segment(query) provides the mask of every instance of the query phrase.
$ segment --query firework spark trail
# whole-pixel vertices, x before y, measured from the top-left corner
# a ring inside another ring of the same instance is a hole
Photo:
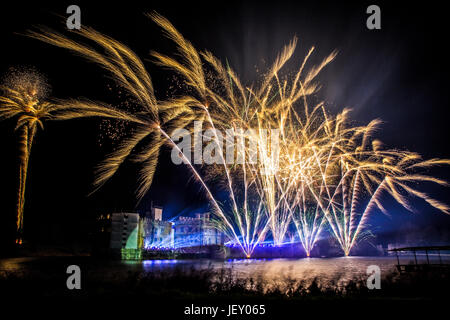
[[[245,86],[227,63],[226,67],[209,51],[200,52],[176,30],[168,20],[154,12],[150,17],[177,46],[176,58],[152,51],[156,64],[177,73],[190,93],[183,93],[180,97],[159,101],[155,97],[151,78],[141,61],[134,52],[119,42],[87,27],[73,33],[103,49],[98,50],[79,41],[72,40],[53,31],[30,32],[30,36],[75,52],[96,63],[109,72],[120,86],[136,100],[143,110],[130,115],[120,115],[137,128],[132,136],[124,139],[118,149],[104,160],[98,169],[95,187],[103,185],[135,151],[137,146],[141,147],[134,159],[143,164],[139,174],[138,199],[142,198],[150,187],[157,164],[160,147],[166,142],[177,150],[196,180],[201,184],[213,206],[218,220],[217,225],[249,257],[270,232],[275,245],[283,243],[292,220],[305,252],[309,255],[326,224],[346,255],[363,235],[371,212],[376,208],[385,212],[380,199],[382,193],[387,193],[407,209],[413,209],[401,191],[420,197],[437,209],[449,213],[448,206],[407,185],[416,182],[429,182],[445,185],[440,179],[412,172],[419,169],[450,163],[444,159],[421,160],[418,154],[394,150],[381,150],[381,143],[371,138],[380,121],[376,120],[365,126],[349,126],[348,108],[334,116],[328,114],[323,102],[309,107],[308,97],[317,92],[320,86],[315,82],[317,75],[337,56],[334,51],[318,65],[305,70],[314,48],[309,50],[293,79],[282,76],[282,68],[293,55],[297,44],[296,37],[283,49],[258,85]],[[220,164],[206,166],[199,171],[170,137],[177,127],[190,129],[193,120],[206,120],[214,133],[210,140],[218,149]],[[233,143],[238,150],[236,154],[243,157],[243,163],[231,165],[225,161],[224,150],[216,130],[223,131],[242,131],[239,141]],[[225,185],[231,204],[220,205],[208,184],[213,179],[218,179]],[[276,130],[280,133],[277,163],[273,156],[275,148],[267,139],[266,130]],[[258,155],[258,162],[252,162],[253,150]],[[255,150],[245,146],[245,141],[255,146]],[[367,146],[372,142],[372,150]]]
[[[196,63],[190,60],[194,56],[200,56],[193,52],[194,48],[187,44],[179,33],[173,32],[174,28],[168,21],[159,16],[152,16],[158,23],[180,47],[179,52],[189,52],[183,58],[188,62],[184,65],[160,54],[154,54],[161,65],[173,69],[186,77],[188,81],[197,91],[203,95],[202,99],[206,101],[212,101],[216,103],[206,110],[210,122],[215,129],[214,123],[222,124],[223,113],[228,114],[233,121],[239,123],[245,128],[251,128],[253,124],[257,123],[257,134],[253,136],[253,141],[257,144],[261,163],[257,173],[258,182],[254,185],[259,187],[259,194],[264,196],[267,217],[270,224],[272,233],[277,241],[281,242],[277,228],[282,224],[289,225],[285,218],[278,220],[275,214],[275,182],[277,178],[274,174],[273,164],[268,157],[268,148],[261,140],[263,130],[270,128],[269,124],[274,121],[264,116],[268,113],[267,101],[271,91],[270,81],[272,77],[278,80],[276,73],[292,54],[295,46],[295,41],[290,44],[275,63],[270,76],[266,78],[264,86],[257,93],[248,87],[249,97],[254,101],[253,105],[246,104],[247,99],[243,89],[233,72],[229,68],[226,72],[210,53],[202,54],[224,80],[231,78],[234,83],[228,83],[227,91],[231,102],[226,101],[226,97],[222,97],[216,94],[212,88],[208,88],[201,77],[204,73],[199,73],[198,70],[189,70],[189,66]],[[243,218],[237,205],[233,182],[225,164],[224,169],[232,203],[235,221],[242,240],[246,242],[245,246],[254,246],[260,241],[268,224],[267,222],[254,244],[248,243],[250,236],[250,224],[248,210],[249,205],[247,201],[248,184],[245,182],[248,164],[244,164],[242,172],[244,176],[244,189]],[[240,108],[237,100],[242,100],[247,107],[245,114],[235,108]],[[239,99],[235,94],[233,88],[235,83],[242,95]],[[258,207],[256,218],[257,223],[260,219],[260,211]],[[248,115],[248,120],[240,115]],[[286,228],[281,228],[283,234]],[[281,107],[274,105],[279,109]],[[208,111],[212,110],[213,114]]]
[[[101,66],[113,74],[119,84],[143,106],[144,111],[127,120],[134,123],[138,126],[138,132],[131,137],[124,140],[117,150],[113,153],[98,167],[96,180],[93,186],[97,188],[104,184],[119,168],[122,163],[129,157],[137,145],[144,144],[144,150],[135,158],[144,164],[140,174],[140,185],[137,192],[139,199],[143,196],[150,186],[155,170],[160,147],[163,143],[155,135],[155,131],[160,132],[165,139],[173,146],[176,144],[170,139],[171,128],[185,127],[199,116],[191,116],[196,113],[196,109],[205,109],[205,104],[192,97],[183,97],[164,102],[156,103],[150,77],[143,66],[139,58],[130,50],[118,42],[89,28],[84,28],[77,34],[95,43],[106,51],[105,55],[80,42],[69,39],[64,36],[52,31],[30,32],[30,36],[60,47],[74,51]],[[194,61],[190,66],[193,70],[191,75],[187,68],[185,75],[192,80],[190,84],[194,84],[199,94],[206,95],[203,72],[199,63],[197,52],[179,35],[174,34],[173,40],[182,46],[181,51]],[[253,248],[250,244],[245,248],[240,238],[235,233],[234,227],[230,223],[200,175],[193,165],[189,163],[191,171],[201,183],[204,188],[222,220],[227,226],[228,231],[248,255]],[[238,228],[244,231],[236,204],[235,213],[239,218]],[[210,97],[222,101],[218,95]],[[165,60],[159,57],[167,63],[176,61],[173,60]],[[182,154],[183,159],[187,160],[186,156]],[[241,239],[249,239],[248,236]],[[251,231],[247,226],[246,230]]]
[[[289,158],[290,165],[285,167],[289,168],[287,176],[289,178],[296,177],[292,180],[298,180],[296,186],[293,190],[290,201],[284,200],[292,216],[299,238],[308,257],[324,225],[323,210],[330,205],[322,202],[326,199],[322,196],[325,191],[329,195],[329,177],[326,176],[334,149],[338,141],[329,138],[330,132],[326,130],[330,123],[319,121],[322,122],[320,135],[318,130],[313,130],[309,133],[306,129],[311,130],[312,126],[306,121],[305,126],[301,136],[306,140],[305,144],[297,145],[298,140],[292,139],[296,143],[295,147],[303,151],[296,162]],[[318,115],[313,114],[320,109],[320,103],[309,116],[309,121],[317,121]],[[310,195],[314,200],[308,199],[307,194],[304,190],[309,190]],[[301,179],[297,179],[297,175],[301,175]],[[323,118],[329,120],[323,113]],[[292,208],[289,208],[289,202]],[[330,195],[327,199],[331,199]]]
[[[215,198],[201,176],[184,153],[170,137],[164,130],[160,129],[160,131],[177,151],[178,151],[182,158],[185,163],[188,164],[197,179],[202,185],[207,193],[208,197],[213,204],[216,210],[216,214],[217,214],[222,218],[224,223],[229,227],[229,229],[233,234],[232,238],[238,240],[239,244],[246,254],[248,253],[247,249],[242,244],[234,230],[231,224],[217,202]]]
[[[130,119],[131,117],[124,112],[105,106],[87,101],[63,101],[55,99],[47,101],[47,96],[49,88],[44,78],[40,74],[31,69],[23,71],[14,71],[6,76],[5,83],[0,88],[4,92],[0,97],[0,120],[8,120],[12,119],[16,120],[16,125],[15,130],[20,132],[19,137],[20,151],[19,180],[16,219],[17,235],[16,243],[22,244],[24,219],[25,195],[29,161],[32,147],[38,128],[44,129],[44,121],[55,120],[67,120],[76,118],[93,117],[100,117],[120,119]]]
[[[261,131],[280,126],[283,128],[286,118],[282,113],[288,114],[293,103],[305,94],[310,94],[315,91],[315,86],[309,87],[301,84],[299,91],[292,90],[290,97],[291,101],[286,109],[284,87],[281,83],[277,74],[286,61],[291,57],[295,48],[296,40],[292,41],[285,49],[274,64],[263,84],[259,90],[247,89],[250,98],[247,97],[242,86],[230,68],[225,71],[217,60],[209,53],[202,54],[224,81],[227,87],[225,91],[229,93],[229,99],[216,94],[213,88],[209,88],[202,78],[203,74],[196,69],[189,70],[189,66],[195,64],[192,57],[201,55],[195,53],[193,47],[185,41],[179,33],[173,31],[173,26],[166,20],[159,16],[152,16],[158,23],[180,47],[179,51],[185,53],[184,60],[185,64],[180,63],[171,58],[157,53],[152,54],[158,59],[159,64],[176,71],[187,78],[188,82],[198,93],[202,94],[201,100],[216,102],[207,111],[209,120],[215,128],[214,122],[222,125],[224,118],[231,119],[245,128],[251,128],[256,125],[256,133],[252,140],[258,147],[259,162],[256,173],[258,193],[264,197],[265,213],[268,219],[273,238],[276,243],[282,243],[289,224],[290,215],[288,210],[278,210],[276,197],[278,192],[277,187],[279,179],[268,149]],[[249,221],[247,197],[247,184],[244,182],[244,217],[241,216],[237,207],[235,193],[232,180],[225,165],[224,166],[233,206],[234,216],[242,239],[249,239]],[[270,98],[272,90],[271,79],[276,81],[278,92],[272,97],[279,97],[281,101]],[[328,62],[326,62],[309,74],[308,83],[317,75],[317,71],[323,68]],[[247,107],[244,113],[239,111],[240,105],[246,105]],[[245,181],[247,163],[242,169]],[[236,96],[235,91],[242,93],[240,97]],[[256,222],[260,217],[258,208]],[[232,90],[235,84],[239,90]],[[230,117],[224,117],[222,113],[226,114]],[[299,74],[304,69],[302,65]],[[227,82],[231,78],[233,83]],[[252,100],[252,104],[246,102]],[[282,197],[285,192],[281,191]]]
[[[341,177],[330,204],[335,208],[336,215],[326,214],[329,224],[339,226],[343,233],[333,231],[333,233],[347,256],[359,239],[364,237],[364,231],[368,229],[367,223],[371,212],[378,207],[382,212],[387,213],[381,202],[381,197],[384,193],[389,195],[405,208],[410,211],[414,210],[407,197],[412,196],[418,196],[423,199],[433,207],[448,214],[450,212],[448,206],[411,187],[404,183],[432,182],[442,185],[446,185],[445,181],[433,177],[412,172],[415,168],[429,168],[436,165],[449,164],[449,160],[427,161],[422,161],[419,155],[411,152],[392,150],[381,150],[377,142],[373,144],[374,148],[366,150],[362,147],[370,138],[367,133],[373,129],[368,127],[363,132],[361,145],[356,148],[352,147],[353,151],[340,155],[339,161],[343,163],[341,173]],[[335,201],[336,195],[342,193],[342,203]],[[362,131],[356,134],[361,135]]]
[[[157,15],[151,16],[179,46],[179,51],[183,57],[183,63],[159,54],[154,54],[160,64],[183,75],[204,101],[212,102],[207,108],[208,119],[213,127],[227,128],[225,119],[229,119],[245,128],[256,127],[257,134],[251,137],[258,147],[259,162],[256,167],[255,185],[265,208],[267,219],[263,231],[269,226],[275,243],[282,244],[294,207],[303,204],[302,214],[299,220],[303,230],[299,234],[307,252],[309,253],[326,220],[331,227],[334,235],[347,255],[364,225],[368,214],[358,214],[357,209],[362,193],[371,190],[368,184],[375,181],[374,174],[379,174],[386,168],[391,173],[399,170],[390,166],[380,166],[381,151],[364,151],[372,133],[378,122],[374,121],[365,127],[346,127],[347,109],[335,117],[328,116],[322,103],[310,110],[306,97],[315,92],[318,86],[312,82],[321,70],[334,59],[336,52],[325,58],[321,64],[312,68],[302,80],[301,75],[313,48],[304,60],[291,86],[291,93],[287,94],[287,81],[280,81],[279,72],[283,66],[292,56],[296,45],[296,39],[288,44],[272,66],[259,89],[244,88],[231,69],[225,70],[211,53],[196,53],[195,48],[181,36],[167,20]],[[296,166],[287,166],[281,163],[281,170],[274,170],[267,145],[261,140],[263,129],[281,129],[282,142],[281,153],[289,150],[284,144],[291,139],[296,140],[296,148],[302,150],[300,159]],[[225,164],[224,169],[233,204],[234,216],[241,239],[248,244],[247,184],[244,188],[244,217],[240,215],[231,176]],[[200,56],[204,57],[224,82],[228,96],[220,96],[205,82],[204,75],[197,63]],[[331,191],[336,175],[327,173],[328,169],[344,159],[344,167],[351,166],[351,172],[357,172],[356,176],[349,175],[344,171],[344,179],[336,184],[342,186]],[[308,207],[304,192],[305,186],[313,198],[311,207],[315,207],[313,223],[309,223],[306,214]],[[291,179],[300,167],[302,171],[296,191],[290,191]],[[403,206],[409,207],[392,185],[391,193]],[[303,118],[294,107],[294,103],[299,99],[303,100]],[[339,207],[334,198],[341,191],[344,200]],[[445,210],[445,207],[434,200],[428,200],[430,204]],[[395,150],[384,151],[385,156],[392,156],[397,154]],[[361,145],[355,145],[354,140],[362,135]],[[298,198],[298,190],[304,190],[300,196],[301,201],[291,201]],[[366,155],[372,163],[357,158]],[[380,202],[375,196],[373,203],[380,207]],[[351,191],[351,198],[346,195],[347,191]],[[245,105],[245,113],[241,109],[241,105]],[[344,207],[344,219],[340,219]],[[316,181],[320,181],[317,192]],[[323,110],[322,114],[318,114],[317,110]],[[367,172],[364,177],[361,169]],[[244,91],[248,90],[248,98]],[[243,175],[248,172],[244,168]],[[352,186],[347,184],[353,180]]]

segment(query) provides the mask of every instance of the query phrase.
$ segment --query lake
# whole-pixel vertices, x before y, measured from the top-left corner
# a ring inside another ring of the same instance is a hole
[[[381,277],[387,276],[394,272],[397,261],[395,256],[373,257],[360,257],[356,256],[344,257],[321,258],[283,259],[240,259],[218,260],[207,259],[189,260],[160,260],[126,261],[103,260],[90,257],[68,257],[37,257],[0,259],[0,271],[18,275],[27,275],[31,278],[55,279],[59,278],[63,279],[67,278],[66,270],[69,265],[79,265],[82,273],[88,276],[83,278],[88,282],[103,278],[110,279],[128,277],[129,273],[138,272],[162,273],[168,271],[179,269],[188,272],[192,270],[224,270],[232,275],[232,279],[240,280],[251,278],[260,281],[266,290],[272,286],[282,288],[293,281],[307,284],[316,279],[319,285],[325,286],[341,286],[352,280],[364,280],[368,278],[367,271],[368,266],[375,265],[381,269]],[[413,256],[402,255],[400,259],[402,264],[406,264],[414,260]],[[430,263],[438,263],[436,256],[430,254]],[[425,262],[423,256],[418,255],[418,263]],[[448,255],[445,255],[443,261],[448,262]]]
[[[25,273],[29,271],[47,273],[61,272],[65,266],[76,264],[92,273],[109,271],[114,272],[142,271],[153,272],[177,268],[184,269],[228,269],[236,278],[261,277],[268,281],[278,281],[288,277],[295,279],[310,279],[317,278],[323,281],[338,278],[343,281],[357,279],[366,275],[367,267],[371,265],[378,265],[382,273],[386,274],[391,272],[395,269],[396,257],[352,257],[318,258],[288,259],[247,259],[213,260],[206,259],[196,260],[155,260],[133,261],[120,261],[98,260],[87,257],[44,257],[32,258],[12,258],[0,260],[0,271],[6,271],[20,273]]]

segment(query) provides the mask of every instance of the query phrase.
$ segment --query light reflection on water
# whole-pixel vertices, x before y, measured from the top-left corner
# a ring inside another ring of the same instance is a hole
[[[274,281],[281,281],[287,278],[298,280],[316,279],[326,282],[331,280],[342,282],[358,279],[367,278],[366,272],[369,265],[375,265],[379,266],[383,275],[387,275],[394,271],[397,261],[394,255],[386,257],[348,257],[326,258],[280,259],[245,259],[211,260],[207,259],[197,260],[156,260],[134,261],[114,261],[75,257],[37,258],[13,258],[0,260],[0,271],[25,272],[31,271],[48,272],[60,272],[72,264],[79,264],[82,268],[87,268],[91,274],[98,273],[103,274],[125,273],[129,271],[139,271],[154,272],[175,269],[191,269],[202,270],[207,269],[220,270],[224,269],[230,272],[237,279],[260,278],[267,282]],[[404,264],[415,260],[412,256],[402,255],[399,260]],[[430,255],[430,263],[437,263],[437,258]],[[425,258],[417,256],[418,263],[424,263]],[[448,258],[445,254],[442,260],[448,263]]]
[[[339,257],[337,258],[315,258],[293,259],[231,259],[223,261],[213,260],[148,260],[141,262],[127,262],[127,265],[136,267],[141,266],[145,271],[154,272],[171,268],[202,269],[208,269],[219,270],[224,269],[228,270],[237,278],[259,277],[267,281],[281,281],[286,278],[295,279],[312,279],[316,278],[321,281],[336,280],[340,282],[345,282],[363,277],[367,277],[366,273],[368,265],[376,265],[380,267],[382,274],[388,274],[395,270],[396,261],[396,257]]]

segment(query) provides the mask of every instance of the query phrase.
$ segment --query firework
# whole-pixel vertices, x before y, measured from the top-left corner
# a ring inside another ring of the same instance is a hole
[[[310,109],[307,97],[318,90],[318,85],[313,81],[323,68],[335,58],[335,52],[326,57],[320,65],[312,67],[304,76],[303,72],[314,47],[309,51],[294,79],[289,78],[281,79],[280,70],[293,54],[297,42],[296,38],[286,46],[257,88],[243,86],[234,72],[229,67],[225,68],[210,52],[197,52],[165,18],[155,14],[151,16],[177,45],[181,61],[158,53],[153,54],[159,64],[180,73],[194,91],[199,102],[197,106],[204,111],[206,119],[212,127],[224,129],[255,128],[256,133],[250,137],[257,146],[259,158],[257,165],[247,162],[231,171],[223,161],[222,175],[226,177],[225,182],[230,195],[232,214],[225,225],[225,229],[232,225],[234,238],[249,256],[270,229],[275,245],[282,244],[291,221],[295,224],[301,242],[308,256],[323,228],[326,223],[347,255],[366,227],[369,214],[376,206],[385,212],[379,196],[385,191],[407,209],[413,210],[404,193],[420,197],[439,210],[449,213],[448,206],[411,187],[410,183],[426,181],[446,185],[445,181],[429,176],[411,173],[412,168],[423,168],[439,164],[448,164],[449,160],[422,161],[418,154],[396,150],[381,150],[381,142],[370,138],[381,121],[375,120],[366,126],[354,127],[348,125],[348,109],[334,117],[329,116],[322,102]],[[261,132],[266,129],[276,129],[281,132],[280,151],[280,162],[275,165],[270,148]],[[201,57],[213,69],[221,83],[220,87],[207,85],[202,67]],[[253,198],[258,200],[252,205],[249,200],[250,186],[254,189]],[[357,208],[368,197],[365,209]],[[217,166],[210,168],[215,175],[219,174]],[[238,193],[243,194],[238,202]]]
[[[320,89],[315,77],[337,56],[334,51],[319,64],[308,68],[308,61],[314,50],[310,49],[292,78],[283,76],[282,68],[293,55],[298,41],[295,37],[283,50],[257,85],[244,85],[229,65],[225,66],[209,51],[198,51],[167,19],[155,13],[149,15],[163,30],[166,36],[174,42],[177,48],[175,57],[155,52],[151,53],[157,65],[176,72],[186,93],[160,101],[155,97],[151,78],[138,56],[123,44],[88,27],[73,32],[84,40],[75,41],[53,31],[30,32],[31,36],[57,46],[71,50],[98,64],[112,75],[114,79],[141,108],[126,120],[135,124],[133,135],[122,139],[118,149],[99,166],[95,186],[99,187],[113,175],[128,157],[142,164],[137,191],[138,199],[142,198],[151,185],[161,147],[165,143],[172,147],[204,190],[212,205],[217,221],[217,227],[224,231],[235,245],[239,246],[247,257],[251,256],[256,246],[270,234],[276,246],[283,243],[293,222],[303,248],[308,256],[326,225],[346,255],[365,231],[369,214],[377,207],[384,211],[380,196],[385,191],[406,208],[412,210],[405,194],[421,197],[434,207],[448,213],[448,207],[410,186],[412,182],[426,181],[446,185],[440,179],[413,172],[417,169],[450,162],[437,159],[424,161],[415,153],[393,150],[382,150],[380,142],[371,138],[380,121],[374,121],[365,126],[350,126],[348,121],[349,109],[334,116],[328,114],[323,103],[310,106],[308,99]],[[202,121],[213,134],[208,137],[218,156],[218,163],[199,166],[171,138],[176,129],[183,128],[194,131],[192,124],[195,120]],[[225,159],[223,145],[217,132],[231,131],[239,138],[230,142],[243,162],[230,164]],[[227,200],[219,201],[210,185],[221,186],[228,196]],[[268,129],[280,133],[277,141],[267,140]],[[251,161],[254,152],[259,157],[257,162]],[[95,44],[99,51],[84,42]],[[243,140],[255,147],[250,149]]]
[[[446,182],[441,179],[419,172],[437,165],[450,164],[450,160],[440,159],[423,160],[419,154],[413,152],[383,149],[380,141],[376,140],[370,141],[370,134],[377,123],[373,123],[353,135],[349,141],[350,152],[339,155],[336,159],[337,183],[331,195],[329,208],[326,212],[326,218],[329,224],[332,234],[336,239],[344,252],[347,256],[352,248],[368,229],[368,219],[371,213],[376,209],[388,214],[382,203],[383,194],[389,195],[407,210],[414,212],[414,208],[410,201],[410,197],[418,197],[424,200],[431,206],[447,214],[450,214],[450,207],[416,188],[420,183],[427,182],[447,186]],[[360,144],[355,145],[359,134]]]
[[[4,84],[0,87],[3,93],[0,97],[0,120],[14,119],[16,123],[15,131],[19,132],[20,156],[18,197],[17,204],[16,223],[18,235],[16,242],[22,244],[24,206],[25,200],[25,191],[29,159],[34,139],[38,129],[43,129],[45,120],[67,120],[75,118],[97,116],[110,118],[127,119],[131,118],[125,113],[115,109],[85,100],[69,101],[47,100],[47,96],[49,92],[49,87],[44,77],[39,73],[33,69],[27,70],[14,70],[8,74],[5,78]]]

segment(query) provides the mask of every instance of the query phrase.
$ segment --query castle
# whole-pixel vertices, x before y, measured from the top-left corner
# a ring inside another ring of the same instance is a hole
[[[171,221],[163,220],[163,207],[152,206],[151,210],[142,215],[138,213],[114,213],[110,215],[111,225],[110,249],[146,249],[155,250],[176,249],[212,245],[223,245],[226,240],[225,236],[221,231],[217,229],[209,213],[196,213],[193,217],[179,216]]]

